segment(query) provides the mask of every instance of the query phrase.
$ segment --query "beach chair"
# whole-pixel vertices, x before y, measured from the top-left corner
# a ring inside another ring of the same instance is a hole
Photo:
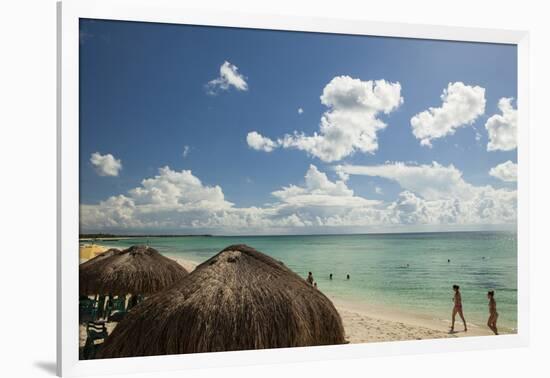
[[[99,321],[97,322],[89,322],[86,327],[87,336],[85,344],[83,350],[83,359],[93,359],[102,345],[108,334],[105,321]],[[95,342],[101,340],[100,344]]]
[[[118,297],[114,298],[111,297],[108,302],[108,313],[111,314],[112,312],[119,311],[126,311],[126,299],[123,295]]]
[[[95,301],[88,298],[81,298],[79,301],[79,322],[82,323],[92,322],[97,320],[98,316],[97,307]]]
[[[108,301],[107,308],[107,317],[108,321],[114,321],[118,322],[124,317],[127,311],[126,308],[126,300],[125,296],[120,296],[116,298],[111,297]]]

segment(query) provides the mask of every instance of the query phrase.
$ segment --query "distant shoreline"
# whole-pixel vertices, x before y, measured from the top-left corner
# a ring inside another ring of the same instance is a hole
[[[190,234],[178,235],[170,235],[172,234],[164,235],[128,235],[106,234],[84,234],[79,236],[79,240],[83,241],[98,240],[108,240],[119,239],[142,238],[157,238],[161,237],[165,238],[188,237],[212,237],[215,235],[206,234],[202,234],[194,235]]]
[[[129,234],[83,234],[79,236],[79,240],[85,241],[94,240],[108,240],[119,239],[142,238],[170,238],[203,237],[226,237],[230,238],[247,237],[286,237],[333,236],[363,236],[404,235],[421,235],[444,234],[489,233],[518,233],[515,228],[510,230],[475,230],[469,231],[465,230],[455,231],[421,231],[399,232],[346,233],[329,233],[307,234],[260,234],[256,235],[250,234],[235,235],[199,234],[139,234],[135,235]]]

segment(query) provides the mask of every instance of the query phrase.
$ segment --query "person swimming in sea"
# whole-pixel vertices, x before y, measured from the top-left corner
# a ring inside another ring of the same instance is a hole
[[[332,280],[333,279],[333,275],[331,272],[329,275],[329,279]]]
[[[348,273],[346,279],[349,280],[350,279],[350,275]]]
[[[309,271],[308,276],[306,280],[310,285],[313,285],[314,281],[313,276],[311,271],[310,273]]]
[[[492,291],[494,290],[488,291],[487,297],[489,300],[489,317],[487,322],[487,326],[496,334],[494,335],[498,335],[497,322],[499,314],[498,313],[496,307],[496,302],[494,298],[494,291]]]
[[[463,313],[461,295],[460,291],[460,287],[457,285],[453,285],[453,289],[455,293],[453,297],[454,307],[453,306],[452,317],[452,323],[450,333],[454,332],[455,318],[457,313],[458,313],[462,320],[464,324],[464,332],[467,332],[467,327],[465,319]]]

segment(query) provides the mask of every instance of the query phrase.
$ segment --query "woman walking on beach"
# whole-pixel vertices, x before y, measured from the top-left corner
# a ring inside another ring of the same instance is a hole
[[[498,331],[496,325],[498,317],[498,313],[496,309],[496,302],[494,298],[494,291],[492,290],[488,292],[487,296],[489,300],[489,318],[487,324],[490,329],[496,334],[494,335],[498,335]]]
[[[462,320],[464,324],[464,331],[467,332],[467,327],[465,319],[463,314],[462,305],[461,295],[459,289],[460,289],[458,285],[453,285],[453,289],[455,293],[453,299],[454,305],[452,313],[452,324],[450,332],[454,332],[455,318],[457,313],[458,313]]]

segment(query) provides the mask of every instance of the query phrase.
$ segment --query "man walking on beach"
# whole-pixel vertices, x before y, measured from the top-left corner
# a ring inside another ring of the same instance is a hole
[[[465,319],[463,314],[461,296],[460,292],[459,288],[460,289],[458,285],[453,285],[453,289],[455,293],[453,299],[454,305],[452,315],[452,324],[450,332],[452,333],[454,332],[455,318],[457,313],[458,313],[462,320],[464,324],[464,332],[467,332],[467,327]]]

